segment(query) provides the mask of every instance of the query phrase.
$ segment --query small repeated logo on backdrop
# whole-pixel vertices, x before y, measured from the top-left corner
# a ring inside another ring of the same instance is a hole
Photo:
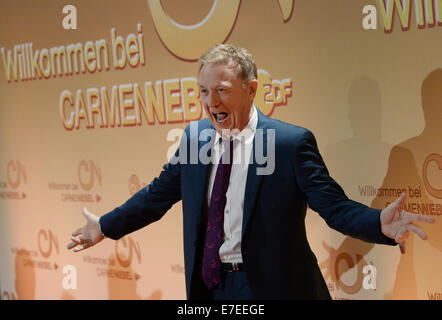
[[[38,235],[38,245],[39,251],[42,257],[46,258],[50,258],[54,252],[57,256],[59,252],[58,240],[57,238],[51,230],[40,229]]]
[[[20,267],[28,267],[36,269],[42,269],[49,270],[53,271],[58,270],[59,266],[56,261],[59,254],[59,244],[58,239],[55,233],[51,230],[41,228],[38,232],[36,236],[36,243],[38,247],[37,250],[26,250],[27,258],[20,259],[22,264]],[[18,255],[22,252],[22,248],[12,247],[11,250],[12,253]]]
[[[141,188],[146,186],[146,184],[145,182],[141,183],[137,175],[133,173],[129,179],[129,191],[130,195],[133,195],[138,192]]]
[[[42,261],[34,261],[36,267],[51,270],[57,270],[59,266],[55,261],[51,261],[59,254],[59,244],[58,239],[52,230],[39,229],[38,236],[37,240],[39,252],[42,258],[46,259]]]
[[[27,196],[23,189],[27,183],[27,174],[26,170],[24,166],[20,161],[16,160],[12,160],[7,163],[6,170],[6,175],[7,181],[0,181],[0,199],[21,200],[25,199]]]
[[[141,263],[141,258],[140,247],[137,241],[135,243],[131,237],[126,237],[128,238],[123,238],[115,242],[115,254],[120,266],[125,267],[130,267],[132,262],[135,256],[137,259],[138,263]]]
[[[88,254],[83,254],[83,262],[98,265],[96,269],[96,274],[100,277],[114,278],[116,279],[136,281],[141,278],[141,274],[132,270],[133,268],[141,263],[141,251],[139,243],[133,240],[132,236],[127,236],[115,241],[115,246],[114,253],[109,256],[109,258],[95,257]]]
[[[422,170],[422,175],[424,186],[427,192],[433,197],[437,199],[442,199],[442,188],[438,186],[432,184],[436,181],[442,181],[441,177],[442,177],[441,173],[442,167],[442,155],[435,153],[428,155],[425,159]],[[436,165],[439,172],[434,172],[434,176],[429,174],[430,169],[428,168],[432,165],[434,165],[434,169],[436,169]],[[439,204],[438,216],[442,214],[442,211]],[[431,180],[430,175],[434,178],[433,183]]]
[[[60,198],[62,202],[80,202],[85,203],[98,202],[102,199],[98,192],[91,192],[102,185],[102,180],[103,176],[99,165],[92,160],[87,161],[85,160],[80,160],[76,169],[76,176],[77,180],[73,182],[60,183],[56,182],[49,182],[49,189],[60,192]]]
[[[2,295],[1,299],[22,299],[31,300],[35,299],[36,289],[36,272],[48,272],[55,276],[60,270],[59,264],[57,261],[59,253],[59,242],[56,233],[50,229],[42,228],[35,231],[34,236],[35,241],[32,242],[36,245],[36,248],[30,249],[15,246],[11,247],[11,252],[15,258],[15,266],[14,264],[15,275],[13,275],[15,288],[15,295],[13,290],[1,291]]]

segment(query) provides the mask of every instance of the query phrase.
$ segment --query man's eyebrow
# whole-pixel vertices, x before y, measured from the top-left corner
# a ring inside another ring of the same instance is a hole
[[[233,86],[231,82],[227,81],[222,81],[218,86],[218,87],[221,86],[229,88]]]
[[[231,88],[232,86],[233,85],[229,82],[227,81],[223,81],[219,83],[215,86],[216,88],[221,87]],[[202,84],[198,83],[198,86],[201,88],[205,88],[206,86]],[[210,87],[209,85],[208,87]]]

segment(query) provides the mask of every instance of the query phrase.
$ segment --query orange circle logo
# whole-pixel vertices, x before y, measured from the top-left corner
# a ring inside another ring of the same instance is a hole
[[[86,191],[87,191],[91,190],[94,185],[94,182],[96,176],[98,180],[100,185],[101,185],[102,176],[100,168],[91,160],[87,161],[86,160],[82,160],[79,164],[78,169],[78,173],[79,183],[82,189]]]
[[[439,171],[440,170],[442,170],[442,156],[439,154],[433,153],[428,156],[425,160],[423,166],[423,170],[422,175],[425,188],[429,194],[438,199],[442,199],[442,189],[438,189],[432,186],[428,179],[428,168],[429,164],[433,161],[437,163]]]
[[[9,161],[7,167],[7,176],[8,182],[11,188],[16,189],[20,186],[21,182],[22,178],[26,184],[26,173],[24,168],[22,164],[18,161]]]
[[[51,256],[53,245],[54,245],[57,255],[58,253],[58,241],[54,235],[50,230],[48,232],[43,229],[41,229],[38,234],[38,244],[39,250],[41,254],[44,258],[47,258]]]
[[[133,259],[133,255],[134,251],[137,257],[139,263],[141,259],[140,249],[139,244],[134,242],[132,238],[129,236],[126,240],[126,237],[122,238],[115,242],[115,249],[116,257],[119,263],[122,267],[128,267],[130,266]],[[120,247],[120,244],[122,244],[122,247]],[[122,249],[125,248],[126,250]]]

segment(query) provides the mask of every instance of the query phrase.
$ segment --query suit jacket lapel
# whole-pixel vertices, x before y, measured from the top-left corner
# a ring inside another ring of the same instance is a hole
[[[195,211],[195,230],[198,232],[200,226],[203,210],[204,201],[206,201],[208,176],[209,172],[210,163],[202,163],[200,160],[198,155],[198,164],[196,165],[196,169],[194,182],[192,187],[194,191],[196,208]],[[210,160],[211,155],[211,151],[213,146],[216,132],[210,124],[208,129],[214,130],[210,136],[210,141],[198,141],[198,154],[202,148],[207,144],[209,148],[207,153]],[[198,133],[198,138],[200,136]]]
[[[257,130],[254,137],[251,157],[252,161],[249,165],[248,169],[246,185],[244,199],[243,220],[242,229],[242,238],[243,240],[252,216],[257,198],[257,193],[262,180],[263,175],[257,175],[257,169],[265,165],[257,163],[256,154],[256,147],[257,143],[263,143],[262,150],[267,151],[267,133],[264,129],[265,123],[265,117],[258,109],[258,117]],[[262,139],[257,139],[257,134],[262,134]]]

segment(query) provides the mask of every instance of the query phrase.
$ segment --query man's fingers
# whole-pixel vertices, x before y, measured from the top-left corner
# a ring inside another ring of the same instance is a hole
[[[77,236],[83,233],[83,227],[78,229],[72,233],[72,236]]]
[[[397,208],[402,208],[404,205],[406,201],[407,197],[407,196],[406,192],[402,192],[402,193],[399,198],[394,201],[395,206],[399,207]]]
[[[81,239],[81,244],[80,244],[75,248],[72,250],[75,252],[77,252],[85,249],[94,245],[94,242],[90,239]]]
[[[72,241],[78,244],[81,244],[83,242],[83,238],[81,237],[75,237],[73,236],[69,239]]]
[[[72,233],[72,236],[75,237],[81,235],[84,231],[84,227],[82,227],[78,229]],[[87,219],[88,219],[88,217],[90,213],[85,207],[84,207],[82,211],[83,216]]]
[[[407,226],[403,226],[396,235],[395,240],[397,243],[401,243],[408,239],[409,231],[407,227],[408,225]]]
[[[426,240],[427,238],[427,236],[423,230],[417,226],[413,224],[410,224],[407,226],[408,230],[409,230],[417,234],[421,239]]]
[[[70,249],[78,245],[89,245],[93,242],[89,239],[86,239],[82,237],[78,238],[79,237],[71,237],[70,239],[72,242],[68,244],[68,249]]]
[[[418,221],[432,223],[436,222],[435,221],[435,219],[431,217],[419,214],[417,214],[407,213],[409,214],[409,218],[411,222]]]
[[[75,252],[77,252],[85,249],[89,246],[85,244],[81,244],[83,245],[78,245],[77,247],[72,250]]]
[[[69,249],[69,250],[73,248],[79,244],[75,242],[71,242],[67,245],[67,249]]]
[[[91,212],[85,207],[83,207],[82,212],[83,216],[89,221],[91,220],[95,220],[96,216],[95,214]]]
[[[82,212],[83,216],[87,219],[89,219],[91,214],[87,209],[86,207],[83,207]]]
[[[426,240],[427,236],[423,230],[419,227],[418,226],[411,223],[402,227],[400,231],[397,234],[395,239],[397,243],[401,243],[407,240],[409,235],[409,231],[413,232],[418,235],[421,239]]]
[[[83,236],[79,237],[76,237],[72,236],[71,239],[72,243],[71,241],[66,248],[70,249],[74,248],[74,252],[80,251],[85,249],[93,245],[94,244],[92,240]]]

